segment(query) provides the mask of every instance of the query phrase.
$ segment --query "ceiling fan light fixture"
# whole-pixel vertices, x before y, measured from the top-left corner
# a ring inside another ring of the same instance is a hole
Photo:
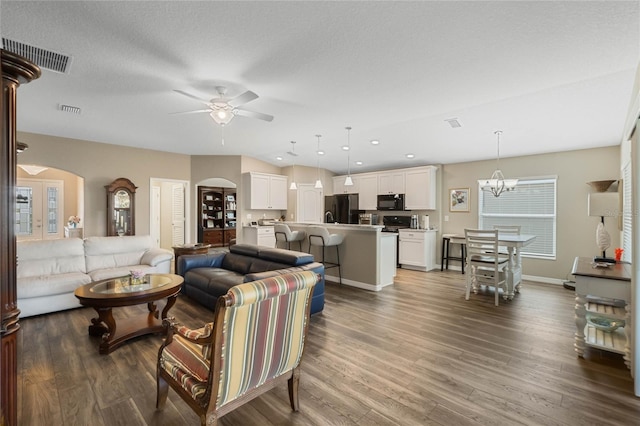
[[[215,122],[220,125],[227,125],[234,117],[235,116],[232,111],[229,111],[225,109],[216,109],[211,112],[210,115]]]

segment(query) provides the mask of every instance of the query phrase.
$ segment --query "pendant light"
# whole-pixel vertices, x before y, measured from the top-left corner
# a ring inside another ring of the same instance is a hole
[[[348,161],[348,171],[346,179],[345,178],[344,186],[353,186],[353,182],[351,177],[350,174],[350,132],[352,128],[348,126],[344,128],[347,130],[348,141],[347,145]]]
[[[290,154],[294,157],[293,163],[292,166],[292,181],[289,188],[291,190],[296,190],[298,189],[295,181],[295,155],[296,157],[295,150],[295,146],[296,142],[295,141],[291,141],[292,146],[292,150]]]
[[[316,135],[317,139],[317,179],[315,183],[314,188],[318,189],[322,189],[323,187],[322,182],[320,178],[320,171],[319,167],[320,157],[323,153],[320,149],[320,140],[321,136],[322,135],[318,134]]]
[[[499,166],[499,161],[500,155],[499,151],[500,137],[502,133],[501,129],[494,132],[497,136],[497,164],[496,169],[492,174],[491,178],[487,179],[478,180],[482,190],[491,192],[495,197],[499,197],[504,191],[511,191],[515,189],[518,182],[518,179],[505,179],[505,178]]]

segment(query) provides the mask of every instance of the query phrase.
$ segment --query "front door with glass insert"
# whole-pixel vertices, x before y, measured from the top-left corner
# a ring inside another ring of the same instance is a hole
[[[19,179],[16,188],[16,215],[15,232],[18,240],[39,239],[54,239],[63,237],[63,190],[64,186],[63,181],[53,180],[43,180]]]

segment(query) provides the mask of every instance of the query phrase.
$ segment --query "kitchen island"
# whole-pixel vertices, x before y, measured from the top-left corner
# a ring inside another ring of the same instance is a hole
[[[309,251],[308,226],[324,226],[333,234],[344,234],[344,240],[339,249],[343,284],[373,291],[380,291],[383,287],[393,284],[396,273],[397,257],[396,249],[397,245],[397,234],[381,232],[382,225],[331,224],[321,223],[303,223],[285,222],[293,230],[300,230],[306,232],[307,236],[303,245],[303,250]],[[331,268],[326,270],[325,275],[326,279],[333,282],[339,282],[338,268]],[[336,262],[336,252],[335,247],[327,247],[325,250],[326,262]],[[314,255],[315,261],[322,261],[322,247],[312,246],[310,253]]]

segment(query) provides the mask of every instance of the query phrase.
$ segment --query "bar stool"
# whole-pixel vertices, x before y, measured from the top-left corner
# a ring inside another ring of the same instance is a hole
[[[442,242],[442,249],[441,272],[446,268],[448,271],[449,264],[449,260],[455,260],[461,262],[461,273],[464,274],[465,272],[466,253],[466,243],[465,238],[454,234],[444,234]],[[460,244],[460,256],[454,256],[450,255],[450,244]]]
[[[274,231],[276,242],[276,246],[279,241],[287,243],[287,249],[290,250],[290,246],[291,242],[299,242],[299,250],[302,251],[302,241],[305,239],[306,235],[304,231],[292,231],[288,225],[284,224],[274,224]]]
[[[325,265],[325,269],[337,267],[339,271],[339,281],[342,285],[341,271],[341,267],[339,255],[339,245],[344,241],[344,234],[330,234],[326,227],[318,226],[309,226],[307,230],[309,237],[309,251],[311,251],[311,246],[322,246],[322,259],[320,262]],[[336,262],[325,262],[325,248],[331,246],[336,246]]]

